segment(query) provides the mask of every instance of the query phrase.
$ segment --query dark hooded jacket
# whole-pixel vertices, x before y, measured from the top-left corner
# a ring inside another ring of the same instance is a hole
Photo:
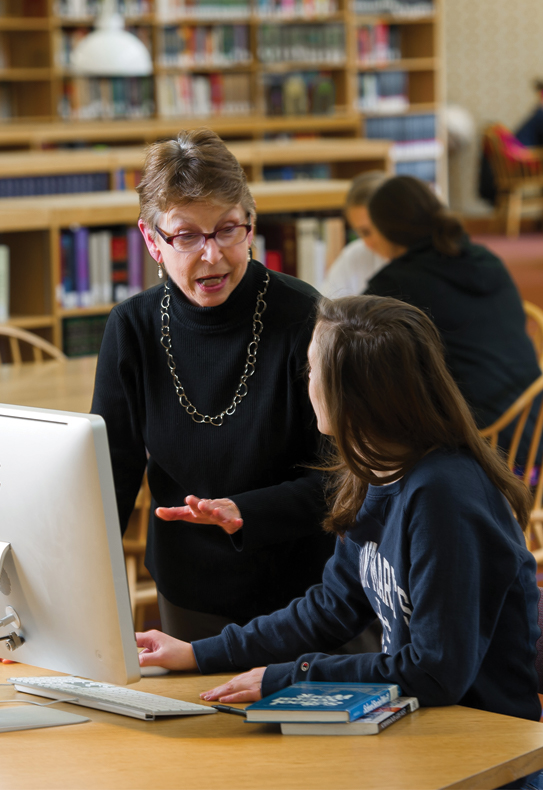
[[[403,255],[391,261],[369,281],[366,293],[397,298],[423,310],[432,318],[439,330],[445,347],[447,365],[473,412],[479,428],[491,425],[541,373],[532,343],[525,330],[525,318],[521,298],[511,277],[500,259],[483,246],[472,244],[466,236],[463,240],[460,256],[450,257],[439,253],[428,239],[417,243]],[[499,444],[507,447],[508,435],[504,432]]]

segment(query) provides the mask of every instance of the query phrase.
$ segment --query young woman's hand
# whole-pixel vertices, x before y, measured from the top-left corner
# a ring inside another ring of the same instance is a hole
[[[216,525],[222,528],[228,534],[232,534],[240,529],[244,525],[240,512],[235,503],[226,498],[213,500],[207,499],[201,499],[192,495],[185,497],[186,506],[180,507],[156,507],[155,514],[161,519],[167,521],[183,520],[191,523],[207,525]]]
[[[141,667],[152,666],[160,666],[172,670],[194,671],[198,669],[191,643],[183,642],[157,630],[152,630],[144,633],[136,633],[137,646],[144,649],[139,653],[139,662]]]
[[[250,702],[260,700],[262,697],[261,690],[262,680],[266,667],[258,667],[239,675],[222,685],[200,694],[201,698],[207,701],[218,700],[225,703],[240,702]]]

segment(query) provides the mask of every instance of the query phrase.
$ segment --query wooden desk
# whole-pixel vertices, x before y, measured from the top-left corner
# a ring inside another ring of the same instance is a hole
[[[40,364],[30,364],[17,367],[10,365],[0,365],[0,402],[13,404],[87,413],[90,411],[97,357],[70,358],[65,361],[47,361]]]
[[[356,790],[435,790],[439,788],[493,788],[543,767],[543,728],[541,724],[460,707],[424,709],[413,713],[378,736],[328,737],[281,736],[278,725],[245,724],[241,717],[221,714],[147,722],[65,704],[60,708],[89,716],[91,722],[71,726],[2,734],[3,750],[2,787],[18,790],[132,790],[151,787],[155,790],[281,790]],[[143,679],[135,688],[199,703],[198,693],[227,678],[176,675]],[[0,683],[10,676],[54,674],[23,665],[0,665]],[[0,699],[29,698],[6,687],[0,687]]]

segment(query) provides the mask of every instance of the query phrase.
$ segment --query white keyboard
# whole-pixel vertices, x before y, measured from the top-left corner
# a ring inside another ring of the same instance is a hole
[[[18,691],[60,700],[70,696],[68,701],[87,707],[147,720],[152,720],[159,716],[179,716],[217,713],[213,707],[183,701],[106,683],[102,683],[71,676],[60,677],[50,676],[41,676],[37,677],[20,677],[7,679]]]

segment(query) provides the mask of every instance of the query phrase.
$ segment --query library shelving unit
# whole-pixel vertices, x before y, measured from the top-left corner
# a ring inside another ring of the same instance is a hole
[[[173,134],[181,127],[210,126],[227,139],[258,139],[280,133],[364,136],[364,118],[383,113],[410,114],[435,113],[442,101],[441,38],[441,0],[319,0],[174,0],[118,0],[127,28],[136,33],[150,49],[155,70],[150,78],[80,78],[70,72],[69,51],[84,34],[91,30],[99,3],[94,0],[0,0],[0,148],[33,148],[76,141],[142,143]]]

